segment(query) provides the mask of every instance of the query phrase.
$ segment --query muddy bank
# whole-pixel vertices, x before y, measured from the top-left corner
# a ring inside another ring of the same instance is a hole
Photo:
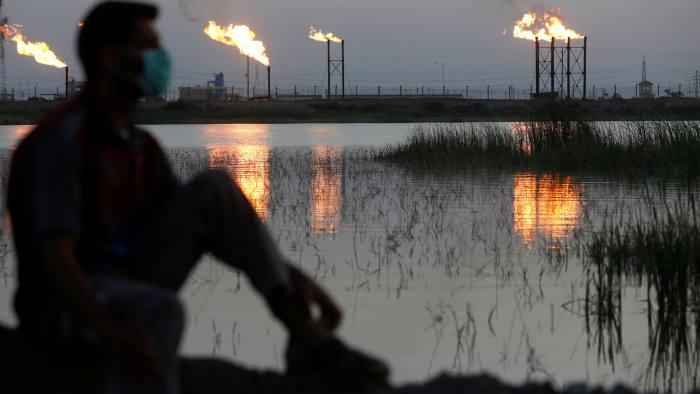
[[[519,394],[596,393],[635,394],[633,390],[620,386],[607,390],[589,387],[581,384],[570,385],[562,389],[557,389],[546,383],[534,383],[517,386],[506,384],[489,375],[460,376],[443,374],[426,382],[394,387],[366,383],[350,377],[342,382],[328,382],[318,376],[305,379],[294,379],[276,373],[250,370],[216,359],[196,359],[190,358],[181,360],[180,374],[183,394],[314,394],[336,393],[357,394]],[[69,361],[41,353],[31,344],[23,343],[16,332],[0,326],[0,369],[2,378],[1,389],[4,394],[32,394],[37,393],[74,394],[99,392],[99,380],[105,369],[105,364],[97,359],[83,359],[79,361]]]
[[[564,102],[501,100],[476,100],[425,98],[416,99],[386,98],[380,99],[364,98],[333,101],[318,100],[294,101],[207,103],[183,102],[162,103],[154,102],[140,104],[136,116],[138,122],[144,124],[199,124],[222,123],[358,123],[499,121],[540,120],[562,117],[569,119],[614,120],[655,119],[700,120],[700,99],[677,99]],[[4,102],[0,103],[0,124],[35,124],[56,102]]]

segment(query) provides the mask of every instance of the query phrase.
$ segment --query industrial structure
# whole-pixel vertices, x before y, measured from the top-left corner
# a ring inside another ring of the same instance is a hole
[[[78,81],[73,77],[69,77],[67,82],[66,89],[67,94],[66,92],[67,97],[70,97],[75,95],[81,92],[83,89],[85,85],[85,81]]]
[[[645,99],[654,98],[653,88],[654,84],[647,80],[646,65],[645,58],[643,58],[642,71],[642,78],[641,82],[637,85],[638,97],[641,99]]]
[[[214,74],[214,79],[211,81],[207,81],[207,86],[179,87],[179,96],[181,100],[190,101],[217,101],[222,102],[226,101],[231,97],[227,95],[227,90],[225,86],[225,80],[223,72]]]
[[[345,96],[345,41],[344,39],[340,41],[341,49],[341,59],[333,59],[331,53],[331,40],[327,40],[327,61],[328,59],[327,68],[327,94],[328,100],[332,98],[333,94],[331,90],[332,76],[336,74],[340,75],[342,81],[341,86],[341,96],[344,100]],[[335,91],[335,96],[337,96],[339,92]]]
[[[0,101],[10,100],[13,99],[12,95],[8,93],[7,87],[7,83],[5,67],[6,67],[5,60],[5,42],[8,37],[5,37],[5,33],[4,29],[0,29]],[[0,26],[7,26],[9,22],[7,16],[4,15],[3,10],[3,0],[0,0]]]
[[[567,39],[565,46],[557,46],[556,39],[552,38],[549,46],[541,45],[539,38],[535,38],[535,79],[536,83],[534,95],[535,98],[586,99],[587,83],[587,37],[584,37],[582,46],[572,46],[571,38]]]
[[[225,101],[226,92],[225,85],[224,76],[223,72],[219,72],[218,74],[214,74],[214,80],[207,82],[207,87],[211,89],[209,92],[211,98],[213,98],[217,101]]]
[[[272,99],[271,90],[271,66],[269,65],[266,66],[267,70],[267,96],[256,96],[255,93],[255,88],[254,88],[252,97],[250,91],[250,56],[246,56],[246,91],[246,100]],[[256,64],[256,85],[257,83],[257,66]]]
[[[179,99],[185,101],[195,101],[224,102],[238,100],[242,98],[243,92],[239,93],[235,92],[233,87],[226,87],[224,72],[213,74],[213,80],[207,81],[206,86],[182,86],[178,88],[179,95]],[[267,70],[268,87],[266,96],[251,96],[249,82],[247,86],[244,99],[251,100],[267,99],[271,97],[270,80],[270,68],[268,65]]]

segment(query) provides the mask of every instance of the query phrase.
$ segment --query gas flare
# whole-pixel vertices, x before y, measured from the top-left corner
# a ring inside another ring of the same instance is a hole
[[[565,40],[569,38],[574,39],[579,39],[584,38],[584,36],[568,28],[564,24],[564,20],[558,8],[553,10],[544,12],[539,15],[535,12],[531,11],[524,14],[522,18],[517,22],[513,29],[513,37],[534,41],[538,38],[545,41],[551,41],[552,39]]]
[[[5,37],[16,43],[17,53],[21,55],[33,57],[36,62],[42,64],[59,68],[63,68],[68,67],[66,63],[59,59],[57,55],[53,52],[48,44],[44,42],[34,42],[27,40],[25,36],[22,33],[22,27],[19,25],[0,25],[0,33]]]
[[[10,29],[13,27],[6,24],[0,24],[0,36],[5,39],[9,38],[11,35]]]
[[[313,40],[323,42],[327,42],[329,41],[337,43],[341,43],[342,39],[331,32],[325,33],[321,30],[311,26],[310,28],[308,37]]]
[[[241,54],[251,57],[268,67],[270,63],[263,41],[255,40],[255,34],[247,25],[238,25],[230,24],[225,27],[217,25],[214,21],[209,21],[208,26],[204,29],[204,33],[209,37],[214,40],[230,46],[237,47]]]

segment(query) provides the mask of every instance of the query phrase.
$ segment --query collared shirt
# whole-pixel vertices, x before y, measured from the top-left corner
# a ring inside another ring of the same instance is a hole
[[[41,246],[46,237],[56,235],[72,237],[77,241],[77,259],[82,270],[89,275],[93,273],[108,273],[129,277],[134,271],[142,245],[145,227],[155,209],[177,189],[178,185],[167,160],[156,140],[143,130],[132,126],[117,131],[85,97],[68,103],[51,113],[21,141],[13,155],[7,198],[18,261],[19,283],[15,305],[21,323],[34,324],[55,294],[52,282],[47,278]]]

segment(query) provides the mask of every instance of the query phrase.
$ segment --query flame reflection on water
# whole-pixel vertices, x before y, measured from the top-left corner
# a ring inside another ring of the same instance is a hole
[[[270,148],[265,145],[236,145],[224,147],[207,147],[208,163],[210,168],[222,169],[229,173],[248,199],[260,218],[268,221],[270,213],[269,209],[271,189],[270,170]],[[339,163],[341,148],[332,146],[318,146],[313,148],[311,158],[311,173],[308,198],[310,203],[310,229],[313,233],[331,236],[335,234],[340,225],[342,214],[342,172]]]
[[[270,125],[264,124],[211,124],[203,126],[203,133],[206,138],[206,144],[209,148],[218,147],[227,148],[236,145],[258,145],[265,146],[269,145],[270,133]]]
[[[311,215],[311,230],[316,234],[334,235],[340,224],[342,204],[342,175],[337,163],[341,150],[339,147],[315,147],[313,151],[313,177],[311,187],[311,202],[312,206]]]
[[[555,243],[562,241],[571,236],[579,220],[582,210],[581,197],[581,187],[573,177],[562,177],[548,174],[544,175],[531,173],[516,173],[514,179],[513,210],[514,228],[526,246],[532,248],[537,238],[541,237],[548,241]]]
[[[238,145],[233,147],[223,148],[209,148],[209,167],[214,168],[220,168],[226,170],[236,182],[251,204],[261,219],[266,220],[268,216],[269,188],[269,148],[265,146],[253,145]]]

